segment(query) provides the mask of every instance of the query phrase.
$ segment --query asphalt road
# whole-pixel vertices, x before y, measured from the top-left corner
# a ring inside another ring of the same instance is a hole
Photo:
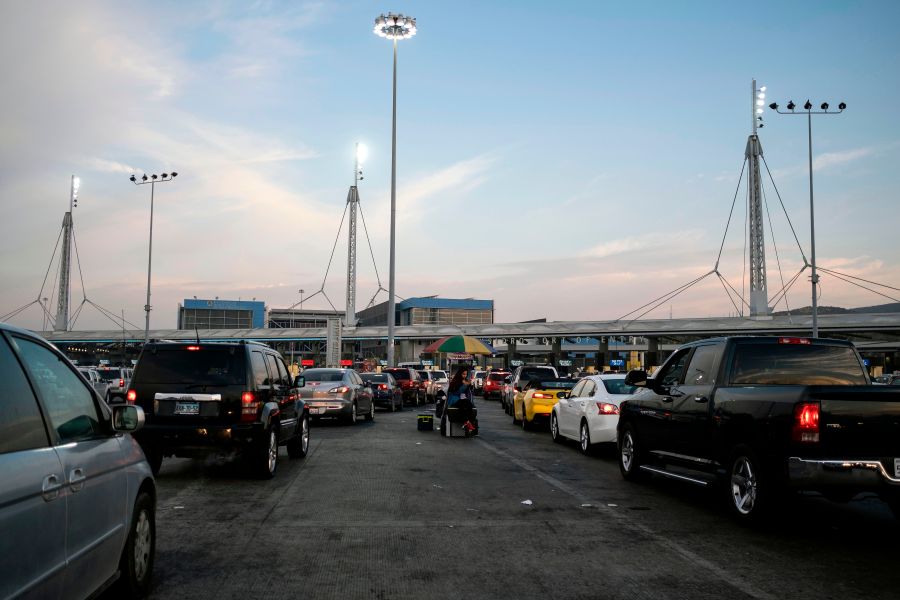
[[[344,598],[518,598],[716,598],[897,599],[900,595],[900,524],[876,498],[861,498],[841,506],[811,494],[795,498],[776,521],[758,531],[733,523],[716,492],[658,478],[636,485],[622,480],[612,451],[583,457],[574,444],[555,445],[546,431],[526,432],[512,424],[496,402],[480,401],[481,436],[471,439],[449,439],[416,429],[416,409],[377,414],[374,422],[349,426],[322,422],[312,429],[310,456],[291,461],[282,448],[278,473],[272,481],[250,480],[238,462],[167,459],[158,478],[157,548],[153,599]]]

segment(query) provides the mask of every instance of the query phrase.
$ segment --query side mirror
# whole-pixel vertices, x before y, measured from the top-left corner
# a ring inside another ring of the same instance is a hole
[[[129,404],[118,404],[111,407],[112,413],[112,418],[111,422],[114,430],[120,432],[135,432],[143,427],[145,420],[145,416],[143,410],[140,406]]]
[[[569,393],[567,392],[561,392],[557,394],[557,398],[560,399],[566,399],[569,397]]]
[[[506,377],[503,381],[507,384],[511,383],[511,379],[510,377]]]
[[[364,383],[364,387],[367,388],[372,388],[372,382],[370,381],[365,381]]]
[[[646,387],[648,379],[646,371],[642,370],[631,370],[626,375],[624,384],[639,387]]]
[[[294,387],[300,388],[305,387],[305,377],[302,375],[298,375],[295,379],[294,383]]]

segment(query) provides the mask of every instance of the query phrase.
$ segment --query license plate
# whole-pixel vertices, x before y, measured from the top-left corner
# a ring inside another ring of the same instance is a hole
[[[199,415],[199,409],[200,407],[199,402],[186,402],[176,401],[174,413],[178,415]]]
[[[310,410],[310,414],[322,414],[327,410],[323,407],[311,407]]]
[[[894,476],[897,478],[900,478],[900,458],[895,458],[894,461],[894,468],[895,472]]]

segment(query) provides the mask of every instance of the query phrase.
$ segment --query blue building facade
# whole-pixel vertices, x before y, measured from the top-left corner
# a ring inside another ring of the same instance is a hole
[[[178,320],[178,329],[241,329],[262,328],[266,327],[266,310],[265,303],[261,301],[255,301],[208,299],[198,299],[186,299],[179,305]]]

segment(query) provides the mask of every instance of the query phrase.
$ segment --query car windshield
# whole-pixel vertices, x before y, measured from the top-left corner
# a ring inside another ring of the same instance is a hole
[[[447,373],[444,371],[433,371],[433,377],[437,379],[447,379]]]
[[[417,372],[423,379],[427,379],[429,378],[428,371],[417,371]]]
[[[491,373],[489,376],[489,380],[492,381],[501,381],[505,380],[505,378],[509,376],[507,373]]]
[[[327,382],[339,382],[343,380],[344,372],[340,370],[332,369],[310,369],[302,373],[306,380],[306,381]]]
[[[634,394],[637,389],[635,386],[627,385],[623,377],[620,379],[607,379],[601,380],[606,389],[609,394],[618,395],[627,395]]]
[[[400,380],[409,380],[410,378],[408,370],[404,369],[392,369],[384,371],[391,374],[395,379]]]
[[[550,368],[540,367],[531,367],[522,369],[519,378],[523,380],[534,379],[550,376],[552,377],[553,373]]]
[[[553,379],[549,380],[533,380],[530,387],[537,389],[572,389],[577,382],[576,380],[566,379]]]
[[[228,347],[219,348],[208,346],[201,346],[199,350],[188,350],[184,347],[160,348],[145,352],[140,358],[136,379],[142,383],[203,383],[217,385],[246,385],[246,373],[243,353]]]
[[[383,374],[371,374],[363,373],[365,374],[360,374],[361,378],[365,381],[370,381],[375,382],[386,383],[389,381],[387,375]]]

